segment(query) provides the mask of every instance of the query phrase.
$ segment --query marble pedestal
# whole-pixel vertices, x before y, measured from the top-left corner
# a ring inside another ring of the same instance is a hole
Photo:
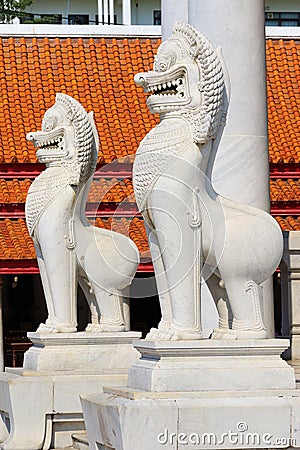
[[[103,385],[115,385],[126,384],[127,380],[128,367],[138,359],[138,353],[132,346],[132,341],[140,337],[140,333],[133,332],[92,334],[79,331],[79,333],[45,335],[37,333],[28,333],[33,345],[25,354],[23,369],[8,368],[0,376],[0,450],[36,450],[70,446],[72,442],[71,435],[84,429],[84,422],[79,398],[79,394],[101,392]]]
[[[281,359],[280,355],[288,346],[288,340],[265,339],[248,341],[212,340],[186,341],[176,342],[172,341],[166,342],[143,341],[135,343],[135,347],[142,355],[140,359],[130,367],[128,375],[128,387],[148,391],[168,392],[173,391],[223,391],[227,390],[234,391],[265,388],[263,389],[290,389],[295,387],[294,373],[288,364]]]
[[[294,372],[288,364],[280,358],[280,354],[288,347],[290,341],[270,339],[253,341],[217,341],[163,342],[141,341],[135,344],[142,357],[130,367],[127,387],[105,387],[103,394],[82,396],[82,406],[91,450],[139,450],[231,448],[285,448],[300,445],[299,427],[300,423],[300,393],[295,388]]]

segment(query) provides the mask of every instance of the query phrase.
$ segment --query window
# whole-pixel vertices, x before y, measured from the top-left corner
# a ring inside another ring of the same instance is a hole
[[[268,26],[300,26],[300,13],[296,12],[266,12],[265,15],[265,25]]]
[[[153,24],[156,25],[161,25],[161,10],[154,10],[153,13]]]
[[[60,14],[39,14],[23,13],[25,14],[18,18],[20,18],[20,23],[22,24],[30,23],[55,24],[61,24],[62,22],[62,15]]]
[[[89,24],[89,15],[75,14],[70,14],[72,15],[68,15],[68,24],[73,25],[80,25]]]

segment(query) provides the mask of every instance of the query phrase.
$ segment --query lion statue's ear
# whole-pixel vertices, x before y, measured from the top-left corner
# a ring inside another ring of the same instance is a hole
[[[200,48],[200,43],[195,40],[195,41],[191,43],[189,51],[190,55],[193,59],[197,58],[198,54],[199,56]]]

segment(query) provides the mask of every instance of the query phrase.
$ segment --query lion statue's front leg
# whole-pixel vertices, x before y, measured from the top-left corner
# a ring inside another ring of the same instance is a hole
[[[195,176],[195,168],[200,164],[200,156],[197,148],[190,138],[189,126],[183,121],[176,119],[163,122],[146,137],[139,148],[134,165],[133,178],[137,200],[143,205],[141,211],[144,216],[147,227],[148,238],[154,266],[162,314],[162,319],[157,329],[152,329],[146,338],[161,340],[201,339],[200,302],[201,242],[201,220],[198,205],[193,202],[193,190],[197,184],[198,180]],[[161,141],[154,151],[150,150],[159,140],[159,136]],[[169,136],[169,147],[162,139]],[[145,170],[147,160],[148,171]]]
[[[67,247],[66,238],[68,231],[69,222],[68,217],[72,213],[73,205],[75,198],[74,190],[69,186],[65,186],[62,192],[50,203],[36,223],[33,234],[39,267],[47,305],[48,313],[48,317],[45,323],[40,325],[37,331],[42,333],[73,332],[77,330],[76,309],[77,288],[74,282],[76,278],[76,266],[74,257]]]

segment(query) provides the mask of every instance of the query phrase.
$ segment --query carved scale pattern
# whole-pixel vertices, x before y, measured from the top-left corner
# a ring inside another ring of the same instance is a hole
[[[30,235],[33,236],[40,217],[50,204],[59,194],[63,192],[70,183],[70,174],[63,168],[54,167],[56,168],[49,168],[40,174],[34,181],[29,189],[26,204],[26,222]]]
[[[134,190],[138,207],[140,211],[144,211],[146,204],[148,195],[152,192],[153,187],[162,174],[165,174],[167,167],[171,165],[175,159],[181,156],[190,148],[195,145],[193,139],[191,128],[188,124],[181,120],[178,124],[173,122],[171,127],[169,123],[162,121],[160,125],[156,127],[148,133],[141,143],[136,154],[133,170],[133,178]]]

